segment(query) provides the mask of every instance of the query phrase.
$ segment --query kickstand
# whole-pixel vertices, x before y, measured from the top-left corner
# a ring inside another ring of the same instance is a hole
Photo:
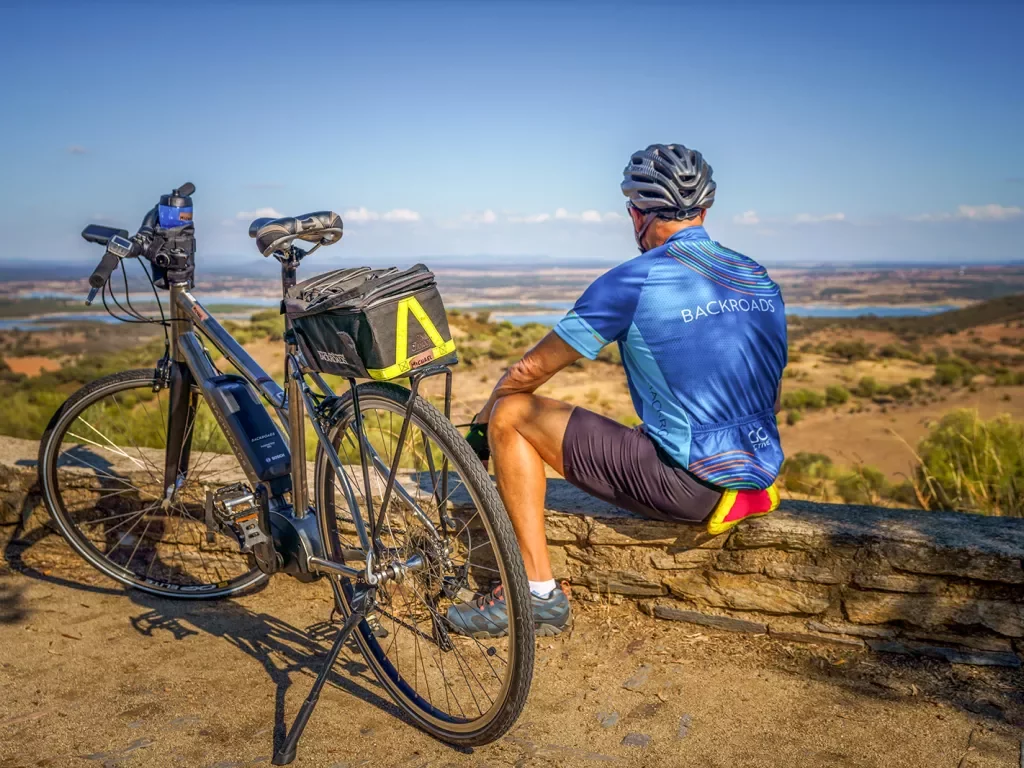
[[[297,744],[316,705],[323,687],[348,637],[365,615],[366,607],[372,601],[367,599],[374,588],[357,585],[354,589],[354,597],[352,601],[352,612],[338,633],[324,663],[285,740],[273,757],[272,764],[280,766],[292,763],[296,756]]]

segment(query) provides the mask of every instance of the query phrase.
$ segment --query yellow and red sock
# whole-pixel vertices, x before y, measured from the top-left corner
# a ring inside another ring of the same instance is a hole
[[[772,512],[779,506],[780,498],[777,487],[773,484],[764,490],[726,490],[707,521],[707,530],[712,535],[718,535],[727,531],[743,520]]]

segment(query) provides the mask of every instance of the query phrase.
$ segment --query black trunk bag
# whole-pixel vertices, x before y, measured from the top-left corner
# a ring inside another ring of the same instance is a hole
[[[299,346],[310,365],[320,372],[348,377],[388,380],[404,376],[425,365],[458,362],[445,311],[433,274],[421,263],[405,271],[397,268],[373,269],[363,267],[343,269],[319,275],[296,285],[288,291],[285,300],[285,311],[295,331]]]

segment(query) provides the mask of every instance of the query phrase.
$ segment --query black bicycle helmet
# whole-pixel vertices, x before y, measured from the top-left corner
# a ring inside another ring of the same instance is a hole
[[[716,185],[712,178],[712,168],[697,151],[689,149],[680,144],[654,144],[633,154],[623,173],[622,191],[634,207],[644,213],[659,213],[671,218],[682,219],[690,218],[713,205]]]

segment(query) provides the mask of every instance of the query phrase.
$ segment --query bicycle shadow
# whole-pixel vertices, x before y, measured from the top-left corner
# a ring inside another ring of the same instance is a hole
[[[41,545],[46,549],[50,543],[58,541],[61,548],[67,548],[66,542],[54,526],[44,506],[37,479],[25,494],[18,516],[18,521],[3,547],[3,560],[11,571],[41,582],[97,594],[117,595],[126,593],[124,588],[99,586],[64,576],[55,575],[51,569],[44,570],[26,561],[24,556],[29,550]],[[84,457],[100,471],[117,480],[123,479],[113,464],[100,454],[84,446],[77,446],[65,453],[61,466],[68,466],[68,462]],[[19,460],[17,465],[35,468],[38,463],[34,460]],[[67,551],[68,556],[78,558],[73,552]]]
[[[91,593],[126,596],[146,610],[128,619],[135,630],[146,637],[167,631],[177,641],[193,635],[207,635],[221,639],[260,662],[275,688],[274,750],[283,742],[286,729],[285,712],[286,697],[295,675],[306,676],[310,684],[322,665],[339,624],[321,621],[302,629],[267,613],[253,611],[233,599],[214,602],[177,601],[118,586],[98,586],[70,576],[79,565],[91,575],[95,572],[70,549],[44,510],[37,482],[25,495],[18,521],[2,549],[7,568],[36,581]],[[392,703],[367,666],[359,661],[360,653],[353,639],[348,644],[349,657],[342,656],[328,678],[328,683],[375,706],[383,712],[409,722],[402,711]],[[128,482],[125,476],[101,454],[85,446],[75,446],[62,458],[66,465],[85,464],[112,483]],[[26,610],[18,590],[3,584],[0,588],[0,622],[14,622],[24,617]],[[169,580],[188,584],[188,577],[172,559],[160,558],[156,568]],[[152,535],[159,540],[163,532],[151,528]]]
[[[295,675],[306,677],[310,686],[321,668],[340,624],[327,621],[316,622],[303,629],[270,614],[253,611],[232,599],[202,605],[160,598],[130,589],[127,594],[135,604],[148,610],[130,618],[131,625],[139,634],[149,637],[166,631],[175,641],[202,634],[222,639],[260,663],[269,679],[276,686],[273,740],[275,753],[282,745],[288,726],[285,703]],[[369,667],[360,660],[361,654],[354,640],[350,639],[346,645],[347,655],[343,654],[332,669],[326,683],[375,707],[383,713],[412,724],[381,688]],[[292,710],[297,712],[298,702],[293,702]]]

